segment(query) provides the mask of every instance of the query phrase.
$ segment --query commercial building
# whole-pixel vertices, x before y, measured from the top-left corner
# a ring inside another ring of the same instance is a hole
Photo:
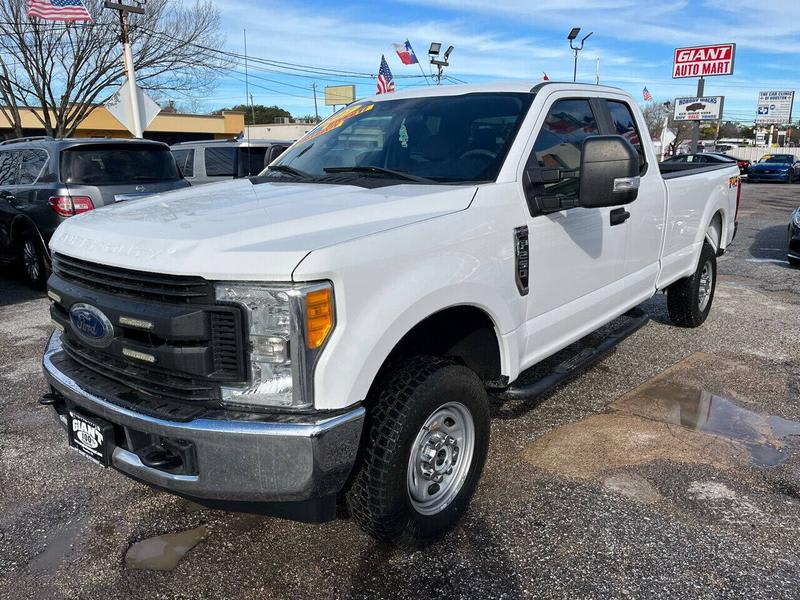
[[[226,110],[219,115],[196,115],[162,112],[156,117],[144,133],[145,138],[164,142],[170,144],[187,141],[222,139],[235,137],[244,131],[244,113]],[[97,106],[78,127],[72,137],[98,137],[131,138],[132,134],[103,106]],[[22,116],[23,133],[27,136],[44,135],[45,131],[40,122],[31,111],[23,111]],[[11,123],[0,112],[0,140],[14,137]],[[37,109],[40,115],[42,109]]]

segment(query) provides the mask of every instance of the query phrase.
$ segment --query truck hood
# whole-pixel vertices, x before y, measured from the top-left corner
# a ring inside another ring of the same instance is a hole
[[[368,189],[356,186],[282,182],[255,183],[245,179],[189,188],[95,210],[71,218],[59,227],[50,242],[51,251],[94,262],[125,268],[169,274],[191,274],[213,279],[242,280],[289,280],[295,267],[311,251],[382,231],[466,209],[476,193],[477,187],[407,184]]]

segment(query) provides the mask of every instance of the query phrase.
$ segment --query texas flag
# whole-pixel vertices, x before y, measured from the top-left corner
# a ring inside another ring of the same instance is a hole
[[[408,65],[417,64],[418,60],[409,41],[407,40],[403,43],[397,44],[393,44],[395,50],[403,64]]]

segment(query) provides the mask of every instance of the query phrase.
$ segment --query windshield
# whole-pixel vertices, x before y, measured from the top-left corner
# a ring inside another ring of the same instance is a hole
[[[790,163],[794,162],[794,157],[791,155],[773,155],[764,157],[758,162],[767,163]]]
[[[374,102],[360,102],[340,111],[320,125],[283,154],[274,166],[279,166],[284,173],[290,170],[316,178],[329,177],[336,172],[359,177],[396,176],[398,180],[425,180],[442,183],[456,183],[494,180],[534,95],[527,93],[477,93],[457,96],[415,98]],[[370,167],[353,173],[347,171],[351,167]]]
[[[61,164],[62,179],[67,183],[95,185],[122,185],[143,182],[153,182],[172,181],[181,179],[175,159],[167,147],[141,144],[128,144],[116,146],[108,144],[94,146],[80,146],[68,149],[62,153]]]

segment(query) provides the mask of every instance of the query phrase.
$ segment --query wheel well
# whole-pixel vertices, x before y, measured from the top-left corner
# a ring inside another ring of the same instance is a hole
[[[501,360],[499,343],[493,321],[483,310],[473,306],[459,306],[442,310],[430,316],[411,329],[397,344],[382,365],[372,385],[373,389],[396,369],[402,363],[413,356],[429,355],[454,359],[471,369],[484,381],[498,380],[501,375]]]
[[[716,251],[719,252],[721,247],[722,242],[723,224],[722,213],[721,211],[717,211],[712,218],[706,232],[706,236]]]
[[[12,221],[10,235],[12,244],[16,244],[20,242],[23,236],[27,233],[31,233],[38,238],[42,239],[35,224],[27,218],[20,217]]]

